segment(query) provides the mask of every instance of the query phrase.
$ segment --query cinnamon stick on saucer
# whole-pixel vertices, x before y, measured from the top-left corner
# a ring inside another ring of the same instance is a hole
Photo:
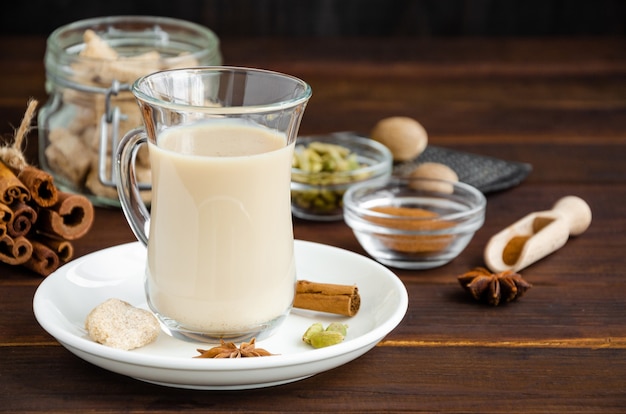
[[[296,286],[296,292],[293,306],[297,308],[317,311],[338,314],[346,316],[354,316],[358,311],[360,307],[360,296],[356,285],[345,285],[322,283],[317,283],[303,280],[299,280]]]

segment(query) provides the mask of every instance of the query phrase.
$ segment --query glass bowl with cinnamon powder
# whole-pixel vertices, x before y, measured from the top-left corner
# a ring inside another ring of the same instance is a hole
[[[385,181],[355,185],[347,190],[343,198],[344,220],[350,226],[359,242],[368,254],[381,263],[392,267],[408,269],[426,269],[441,266],[456,258],[465,248],[484,222],[486,199],[479,190],[465,183],[423,178],[400,178],[394,176]]]

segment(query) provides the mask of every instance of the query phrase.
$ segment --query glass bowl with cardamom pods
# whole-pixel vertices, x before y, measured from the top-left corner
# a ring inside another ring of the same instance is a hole
[[[393,267],[407,269],[427,269],[441,266],[455,259],[468,245],[476,232],[484,223],[486,199],[482,192],[470,185],[460,182],[423,178],[402,178],[394,176],[383,182],[359,184],[348,189],[344,197],[344,220],[351,228],[362,247],[369,255],[382,264]]]
[[[291,173],[291,208],[294,216],[303,219],[318,221],[336,221],[343,219],[343,195],[352,185],[386,179],[391,175],[393,159],[391,153],[387,147],[371,139],[350,133],[336,133],[320,136],[298,137],[295,147]]]

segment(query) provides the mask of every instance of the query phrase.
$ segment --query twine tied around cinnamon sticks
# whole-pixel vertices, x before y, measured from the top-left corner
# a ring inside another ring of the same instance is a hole
[[[33,99],[28,102],[28,106],[19,128],[15,131],[13,143],[0,147],[0,261],[9,265],[22,265],[45,277],[73,257],[73,246],[70,241],[84,236],[91,227],[94,219],[93,205],[86,197],[61,191],[55,186],[53,177],[49,173],[28,164],[22,151],[22,146],[31,128],[31,124],[38,102]]]

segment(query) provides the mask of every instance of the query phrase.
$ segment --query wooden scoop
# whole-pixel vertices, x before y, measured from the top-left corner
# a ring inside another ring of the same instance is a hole
[[[570,235],[574,236],[582,234],[590,225],[592,216],[590,208],[586,202],[577,196],[566,196],[557,201],[551,210],[531,213],[492,237],[487,244],[484,253],[484,261],[491,271],[497,273],[509,270],[517,272],[559,249],[565,245]]]

